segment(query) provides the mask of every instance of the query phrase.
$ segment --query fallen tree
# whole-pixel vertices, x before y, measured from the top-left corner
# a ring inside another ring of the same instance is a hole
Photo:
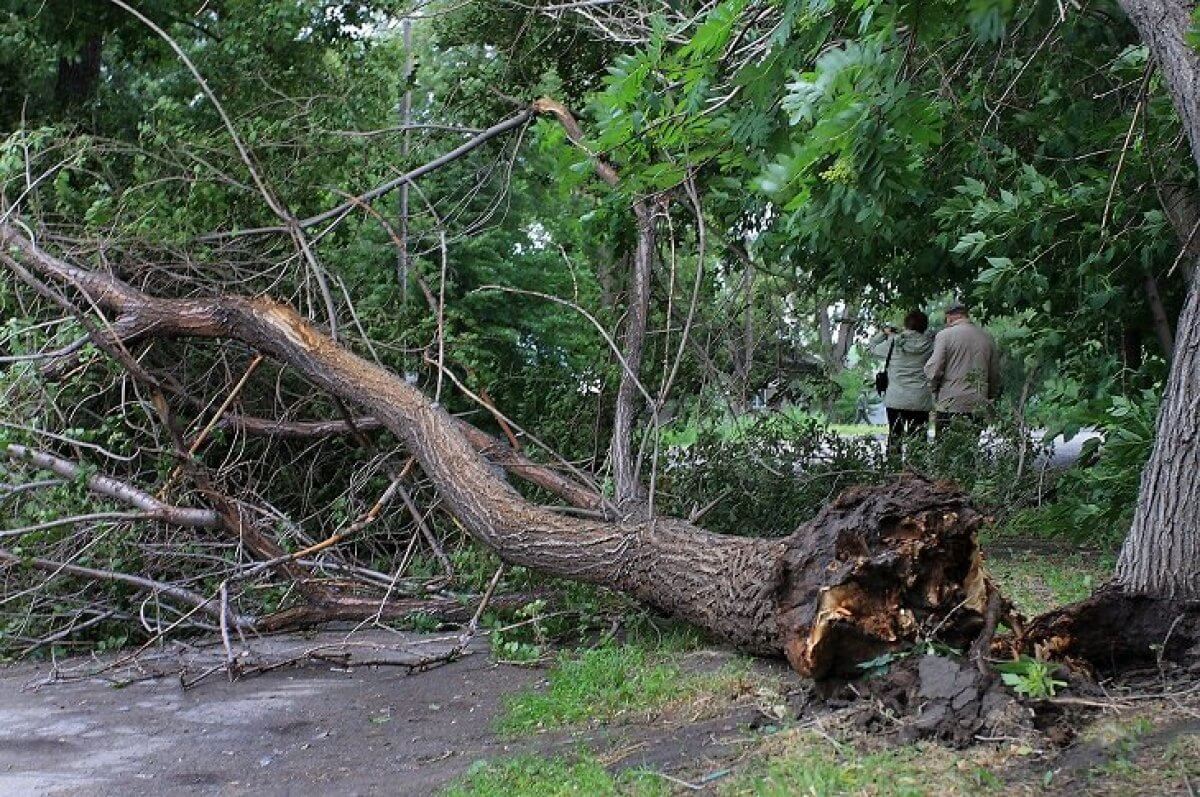
[[[938,639],[973,652],[976,657],[1032,652],[1109,670],[1139,662],[1194,657],[1200,644],[1200,603],[1127,594],[1115,588],[1027,623],[1013,615],[986,574],[974,535],[984,517],[955,488],[910,475],[889,486],[849,489],[786,539],[763,539],[715,534],[682,520],[661,517],[615,522],[596,517],[572,517],[529,501],[509,484],[495,463],[583,508],[603,506],[594,492],[510,451],[494,454],[503,444],[457,419],[402,378],[340,346],[289,307],[269,299],[228,295],[181,299],[151,296],[110,274],[84,269],[50,255],[12,226],[0,227],[0,263],[44,295],[67,287],[114,317],[89,332],[101,347],[123,346],[135,337],[234,339],[285,365],[345,402],[362,407],[372,420],[400,438],[463,528],[507,563],[624,592],[653,609],[692,624],[745,651],[762,655],[784,655],[798,673],[813,677],[857,673],[858,664],[921,639]],[[267,631],[374,614],[396,617],[421,607],[417,601],[401,601],[383,610],[374,601],[316,596],[313,607],[237,621],[246,630]],[[170,521],[176,515],[217,525],[219,513],[166,507],[133,487],[92,476],[93,489]],[[1014,634],[992,641],[1001,615],[1016,629]],[[188,594],[184,603],[211,614],[213,610],[204,597]],[[343,427],[297,427],[291,432],[334,433]],[[51,469],[66,473],[70,465],[42,457]],[[29,458],[29,451],[9,451],[10,456]],[[294,561],[288,555],[265,564]]]
[[[360,407],[404,442],[463,528],[506,561],[548,574],[617,589],[668,615],[693,624],[750,653],[786,656],[798,672],[820,677],[930,634],[965,643],[980,629],[990,593],[973,536],[982,518],[957,490],[913,477],[891,487],[848,491],[787,539],[771,540],[713,534],[684,521],[660,517],[625,523],[566,516],[526,500],[491,466],[457,420],[400,377],[338,345],[287,306],[267,299],[228,295],[183,299],[150,296],[110,274],[83,269],[50,255],[10,225],[0,230],[4,251],[0,259],[15,275],[41,291],[73,287],[87,302],[115,315],[108,329],[132,330],[135,336],[235,339],[286,365],[339,398]]]

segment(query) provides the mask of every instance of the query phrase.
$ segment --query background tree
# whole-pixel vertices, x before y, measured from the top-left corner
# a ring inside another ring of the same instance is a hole
[[[1117,581],[1127,590],[1154,595],[1200,597],[1200,490],[1194,476],[1200,466],[1200,446],[1196,445],[1200,419],[1195,409],[1200,402],[1200,288],[1193,279],[1178,322],[1174,356],[1159,415],[1154,447],[1144,472],[1133,524],[1117,565]],[[1193,13],[1191,5],[1183,2],[1122,0],[1122,4],[1153,54],[1182,121],[1195,162],[1200,166],[1200,58],[1191,39]]]

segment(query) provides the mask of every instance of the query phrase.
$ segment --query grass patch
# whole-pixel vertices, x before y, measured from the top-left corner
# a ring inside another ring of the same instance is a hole
[[[887,426],[883,425],[867,424],[831,424],[829,430],[841,436],[854,437],[887,435]]]
[[[751,430],[766,426],[775,428],[787,438],[787,432],[815,424],[839,435],[856,437],[886,434],[887,425],[863,424],[844,424],[830,423],[824,415],[812,413],[801,408],[793,406],[778,409],[750,412],[739,415],[724,415],[718,418],[681,418],[663,428],[660,435],[660,442],[664,447],[692,446],[705,434],[727,442],[742,440]]]
[[[1095,588],[1110,578],[1115,561],[1111,555],[1053,554],[1033,554],[1025,557],[996,557],[988,559],[987,566],[1000,585],[1004,594],[1012,600],[1019,611],[1028,615],[1036,615],[1062,605],[1087,598]]]
[[[834,797],[842,795],[871,795],[875,797],[913,797],[987,794],[1000,786],[1000,780],[988,770],[936,745],[918,744],[870,753],[861,752],[849,744],[835,743],[810,731],[783,732],[770,746],[773,751],[721,791],[730,797],[782,797],[794,795],[813,797]]]
[[[667,650],[659,648],[652,652],[639,645],[603,645],[575,655],[563,654],[548,676],[548,687],[543,691],[527,691],[507,698],[497,724],[499,732],[511,734],[597,722],[611,721],[630,716],[641,719],[687,704],[696,704],[695,715],[704,713],[703,703],[724,702],[750,692],[761,685],[745,661],[727,664],[714,671],[689,671],[678,664],[678,657],[668,661]]]
[[[670,794],[670,789],[662,779],[643,772],[629,771],[611,775],[594,757],[585,755],[573,761],[535,756],[524,756],[497,762],[479,762],[444,793],[449,797],[557,797],[561,795],[634,795],[638,797],[656,797]]]

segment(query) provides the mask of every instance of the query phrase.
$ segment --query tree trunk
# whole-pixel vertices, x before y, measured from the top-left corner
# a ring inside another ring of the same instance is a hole
[[[1154,446],[1143,474],[1133,525],[1119,557],[1115,579],[1128,592],[1170,597],[1175,596],[1200,597],[1200,444],[1200,300],[1196,280],[1191,280],[1187,300],[1176,325],[1177,333],[1172,364],[1159,415]],[[1166,83],[1187,134],[1195,162],[1200,166],[1200,56],[1186,41],[1191,26],[1192,4],[1173,0],[1119,0],[1154,57]]]
[[[847,358],[857,325],[858,303],[852,302],[846,304],[842,316],[837,319],[835,331],[833,320],[829,316],[827,305],[819,304],[816,315],[818,333],[821,344],[821,354],[831,375],[840,374],[845,368]]]
[[[1183,250],[1179,258],[1186,281],[1190,281],[1195,274],[1197,261],[1200,261],[1200,208],[1194,187],[1177,183],[1166,183],[1158,186],[1158,193],[1166,216],[1173,228]]]
[[[639,381],[647,326],[653,262],[656,246],[654,206],[644,197],[633,204],[638,239],[633,256],[629,295],[621,356],[624,361],[617,396],[609,452],[612,465],[616,504],[620,511],[628,513],[644,509],[646,491],[640,480],[637,459],[633,452],[632,437],[638,408],[647,397]],[[577,120],[563,104],[549,98],[541,98],[532,105],[535,113],[553,115],[563,127],[568,139],[585,150],[583,132]],[[609,162],[593,155],[592,162],[597,175],[612,188],[620,185],[619,175]]]
[[[1131,529],[1120,554],[1116,573],[1117,581],[1129,591],[1154,595],[1200,597],[1200,477],[1200,347],[1200,293],[1192,289],[1181,315],[1173,362],[1158,418],[1155,441],[1150,458],[1143,472],[1137,507]]]
[[[1174,334],[1158,286],[1158,282],[1153,274],[1147,274],[1143,281],[1143,289],[1149,306],[1153,328],[1161,350],[1168,361],[1172,360],[1174,348]]]
[[[837,335],[832,353],[832,360],[837,363],[838,371],[844,370],[851,345],[854,339],[858,323],[859,306],[857,302],[846,302],[843,316],[838,320]]]
[[[982,519],[960,492],[914,477],[891,487],[850,490],[789,538],[773,540],[713,534],[681,520],[657,518],[617,523],[564,516],[524,500],[478,452],[449,413],[399,376],[350,352],[310,325],[289,307],[266,299],[225,295],[195,300],[151,297],[111,276],[80,269],[47,255],[9,225],[0,226],[0,262],[29,284],[41,284],[24,266],[60,284],[81,291],[89,302],[118,315],[124,327],[161,337],[233,338],[289,366],[316,385],[364,409],[406,444],[464,529],[508,563],[530,567],[547,574],[621,590],[657,610],[693,624],[750,653],[786,655],[796,671],[817,677],[834,671],[853,672],[858,663],[931,634],[958,644],[975,633],[990,592],[973,538]]]
[[[656,244],[654,211],[646,201],[640,201],[634,205],[637,228],[637,242],[634,254],[622,347],[623,366],[617,395],[610,449],[617,508],[624,512],[640,507],[646,501],[646,492],[641,482],[632,440],[638,407],[644,404],[640,376],[647,326],[653,260]]]
[[[99,82],[101,72],[102,38],[100,34],[93,34],[83,42],[76,57],[60,57],[58,62],[54,94],[55,101],[62,108],[73,107],[92,97]]]

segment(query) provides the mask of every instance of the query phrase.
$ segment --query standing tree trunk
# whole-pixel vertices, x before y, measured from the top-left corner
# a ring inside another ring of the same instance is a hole
[[[91,98],[96,90],[101,73],[101,61],[103,40],[101,34],[93,34],[84,41],[75,57],[61,56],[58,61],[54,93],[55,102],[62,108],[68,108],[76,106]]]
[[[1193,287],[1181,314],[1174,356],[1157,423],[1155,444],[1143,474],[1133,525],[1121,551],[1116,572],[1117,580],[1127,591],[1169,597],[1200,597],[1200,477],[1200,371],[1200,293]]]
[[[836,331],[827,306],[819,303],[816,315],[818,333],[821,344],[821,355],[831,376],[840,374],[845,368],[851,344],[853,342],[857,326],[858,302],[845,303],[844,313],[836,320]]]
[[[623,366],[617,394],[610,450],[617,507],[622,513],[638,509],[646,502],[646,492],[640,480],[638,464],[632,442],[638,407],[644,403],[639,376],[647,330],[652,267],[656,244],[654,210],[647,201],[639,201],[634,206],[637,228],[637,242],[634,254],[622,347]]]
[[[633,205],[637,234],[630,278],[629,297],[621,353],[623,362],[617,396],[609,453],[613,471],[616,505],[624,515],[645,509],[646,491],[641,483],[632,441],[638,406],[647,398],[640,382],[640,373],[647,329],[653,262],[656,249],[655,210],[651,200],[640,198]],[[562,125],[569,140],[579,146],[584,147],[583,132],[578,122],[566,107],[553,99],[543,98],[533,103],[534,112],[553,115]],[[610,186],[617,188],[621,182],[618,173],[605,159],[593,156],[592,161],[597,175]]]
[[[1116,576],[1118,584],[1129,592],[1159,596],[1200,598],[1200,455],[1200,298],[1196,280],[1190,281],[1188,297],[1178,321],[1173,360],[1158,419],[1154,447],[1144,471],[1133,524],[1118,561]],[[1186,40],[1192,24],[1193,4],[1179,0],[1119,0],[1151,52],[1165,80],[1189,140],[1194,160],[1200,168],[1200,57]]]
[[[1174,334],[1159,290],[1157,278],[1153,274],[1147,273],[1143,280],[1143,288],[1150,311],[1153,328],[1161,350],[1165,358],[1169,361],[1173,358],[1174,346]]]

